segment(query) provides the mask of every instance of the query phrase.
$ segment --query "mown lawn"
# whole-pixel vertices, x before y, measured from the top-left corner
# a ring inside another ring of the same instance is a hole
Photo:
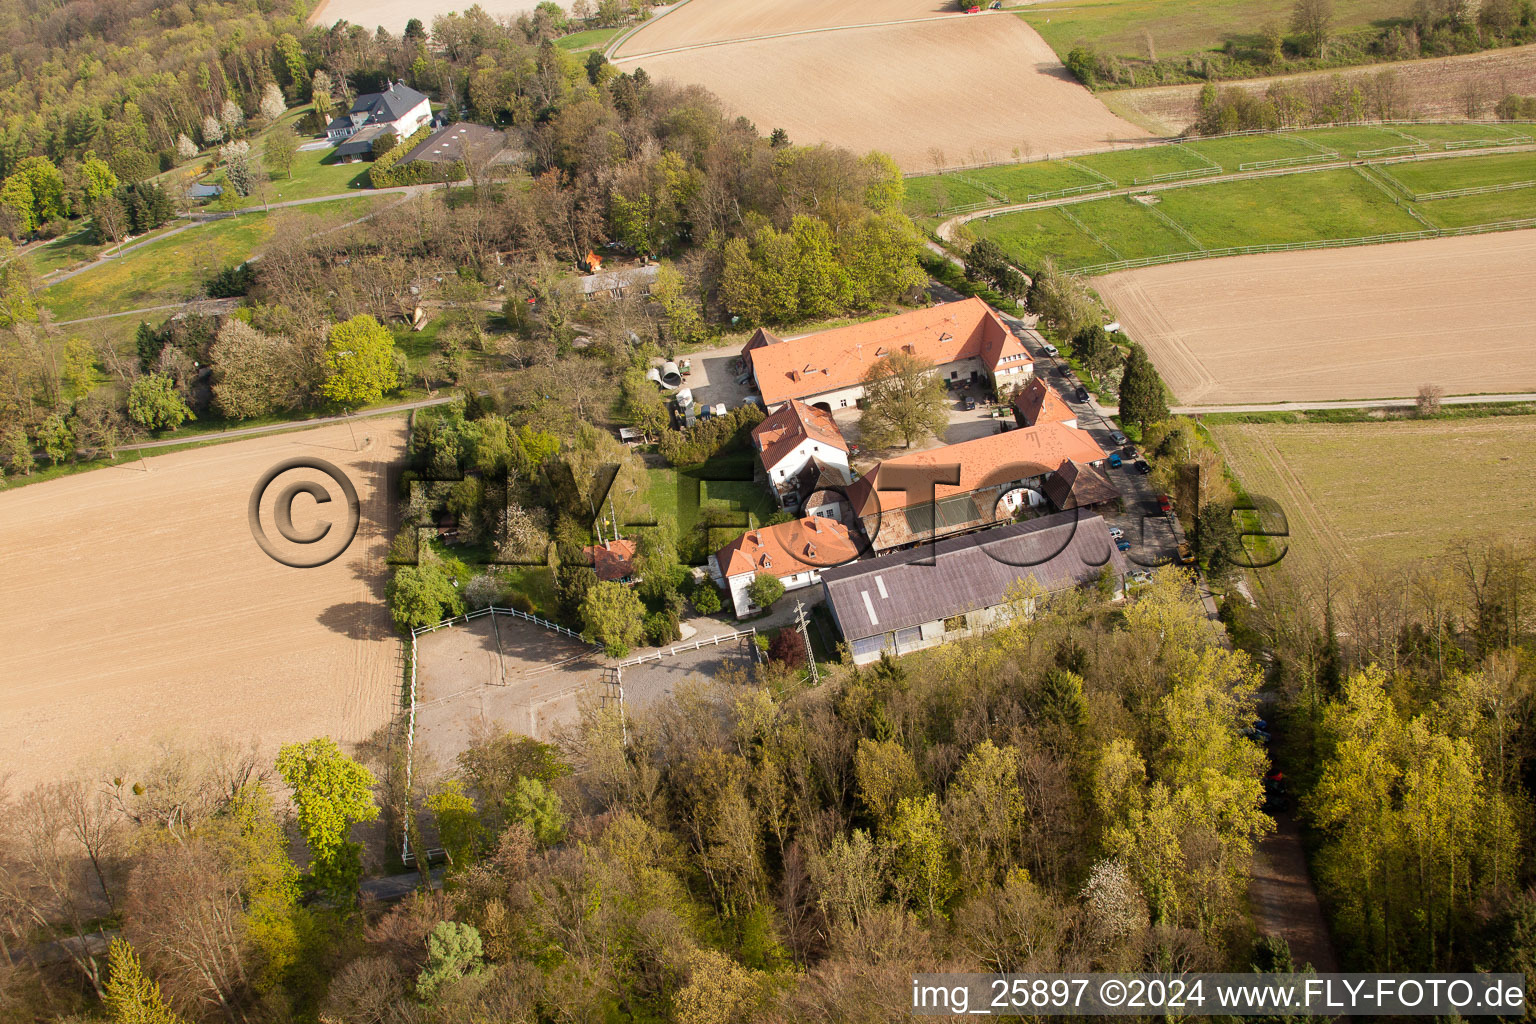
[[[333,148],[328,146],[322,149],[297,152],[291,170],[287,175],[273,175],[265,185],[265,196],[259,193],[244,197],[230,195],[215,202],[213,209],[245,209],[258,208],[265,204],[343,194],[368,188],[368,163],[363,161],[347,164],[338,159]],[[228,186],[223,168],[200,180],[206,183]],[[261,142],[253,141],[252,146],[254,159],[261,160]],[[316,140],[301,136],[301,144]]]
[[[647,470],[650,485],[643,497],[658,523],[675,523],[680,541],[699,528],[701,509],[712,506],[746,515],[736,526],[712,528],[706,549],[711,552],[738,536],[752,525],[761,525],[778,510],[767,489],[753,484],[754,454],[748,450],[724,453],[704,465],[681,468],[653,468]]]
[[[247,260],[271,236],[273,220],[288,211],[275,211],[272,215],[256,212],[192,227],[49,287],[40,293],[39,302],[50,309],[57,320],[69,320],[191,300],[203,296],[206,282],[219,271]],[[371,205],[347,199],[302,209],[305,215],[348,214],[361,217]]]

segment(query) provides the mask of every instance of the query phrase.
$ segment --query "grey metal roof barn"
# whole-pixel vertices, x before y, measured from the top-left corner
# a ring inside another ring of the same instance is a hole
[[[450,164],[459,160],[484,161],[498,155],[506,145],[506,136],[501,132],[485,126],[459,122],[440,128],[414,147],[398,162],[397,166],[407,165],[416,161],[441,164]]]
[[[850,642],[1001,605],[1014,582],[1032,576],[1047,593],[1064,590],[1096,579],[1107,562],[1118,577],[1129,569],[1124,555],[1113,546],[1103,517],[1069,511],[956,537],[822,571],[822,579],[827,598],[844,638]]]

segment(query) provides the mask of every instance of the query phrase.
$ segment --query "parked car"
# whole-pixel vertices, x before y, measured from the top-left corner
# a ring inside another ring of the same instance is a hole
[[[1074,392],[1076,400],[1081,403],[1085,403],[1089,401],[1089,391],[1082,385],[1077,385]]]
[[[1119,468],[1122,464],[1122,459],[1118,453],[1110,453],[1108,457],[1108,463],[1111,468]]]
[[[1148,474],[1150,471],[1150,466],[1145,460],[1139,459],[1135,462],[1135,467],[1140,474]]]
[[[1114,543],[1117,549],[1122,552],[1128,551],[1131,546],[1129,541],[1122,536],[1114,539]]]
[[[1124,536],[1124,532],[1123,529],[1117,526],[1108,526],[1108,532],[1111,538],[1118,539]]]
[[[1127,588],[1135,586],[1145,586],[1151,583],[1153,578],[1151,573],[1146,570],[1137,570],[1127,574],[1126,581]]]
[[[1118,430],[1113,430],[1110,435],[1113,444],[1118,445],[1125,445],[1129,438],[1122,432]]]
[[[978,13],[981,9],[978,5],[974,5],[967,7],[966,12],[969,13]]]
[[[1159,494],[1156,499],[1159,508],[1163,515],[1167,516],[1172,514],[1173,510],[1173,499],[1168,494]]]
[[[1189,565],[1195,563],[1195,557],[1191,547],[1187,542],[1181,542],[1178,546],[1176,558],[1177,562],[1182,565]]]
[[[1052,357],[1059,357],[1059,351],[1056,346],[1048,343],[1043,343],[1042,346],[1043,351],[1048,355]]]
[[[962,405],[963,409],[968,411],[973,410],[977,407],[977,400],[973,395],[967,394],[962,398]]]
[[[1131,444],[1127,444],[1122,447],[1121,452],[1124,457],[1128,459],[1138,459],[1139,453],[1135,446]]]

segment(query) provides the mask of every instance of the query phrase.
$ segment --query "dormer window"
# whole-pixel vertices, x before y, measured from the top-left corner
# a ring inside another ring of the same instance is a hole
[[[953,336],[946,332],[940,336],[939,341],[941,343],[947,343],[953,341]]]
[[[762,568],[771,568],[772,564],[771,558],[768,554],[764,553],[759,561]]]
[[[815,557],[816,553],[816,549],[814,544],[808,542],[805,547],[805,554],[810,557]]]

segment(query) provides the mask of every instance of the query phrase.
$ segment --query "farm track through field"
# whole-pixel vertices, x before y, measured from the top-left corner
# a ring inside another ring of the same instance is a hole
[[[1294,561],[1290,568],[1299,571],[1298,582],[1310,583],[1322,564],[1337,566],[1353,565],[1356,561],[1354,552],[1322,512],[1306,484],[1290,465],[1265,431],[1256,425],[1237,424],[1221,428],[1220,437],[1235,435],[1244,439],[1238,446],[1220,441],[1223,453],[1236,476],[1250,496],[1261,495],[1277,501],[1290,523],[1300,520],[1306,527],[1301,533],[1290,527],[1290,550],[1285,561]]]

